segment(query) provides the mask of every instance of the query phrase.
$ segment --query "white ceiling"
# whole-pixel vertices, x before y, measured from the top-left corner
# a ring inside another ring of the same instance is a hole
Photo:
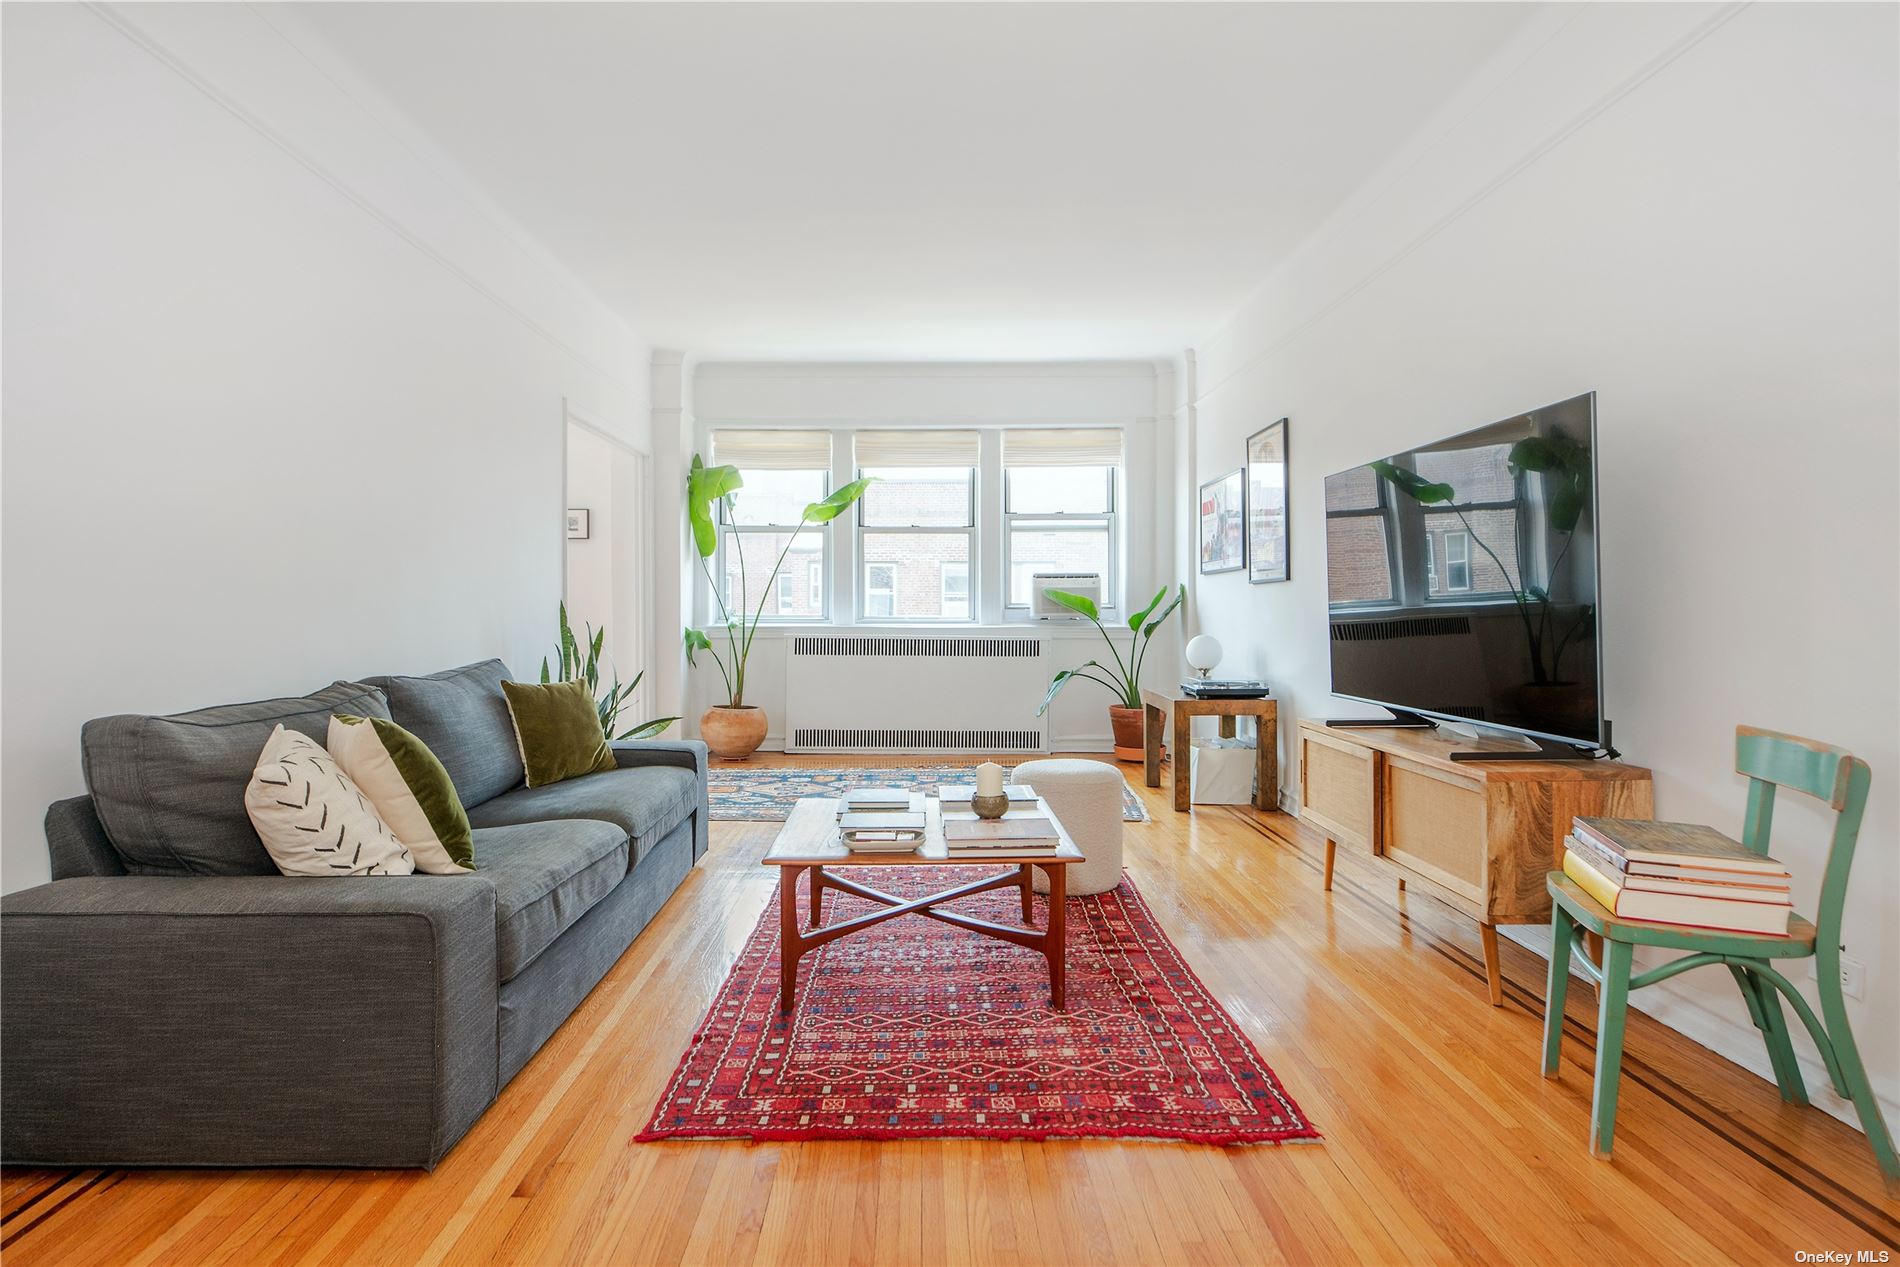
[[[438,144],[486,193],[655,344],[709,357],[980,359],[1159,356],[1188,345],[1220,321],[1532,13],[1532,6],[1476,4],[565,4],[296,4],[297,17]]]

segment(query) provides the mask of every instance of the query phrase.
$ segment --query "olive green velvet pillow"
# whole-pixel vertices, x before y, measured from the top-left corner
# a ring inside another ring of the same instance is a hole
[[[535,788],[586,775],[615,769],[617,765],[600,723],[597,704],[583,681],[576,680],[538,685],[504,681],[501,685],[513,720],[528,787]]]

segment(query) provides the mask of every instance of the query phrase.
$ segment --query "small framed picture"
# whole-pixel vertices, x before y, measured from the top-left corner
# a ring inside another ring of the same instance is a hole
[[[1246,467],[1242,467],[1202,484],[1200,488],[1199,516],[1200,546],[1200,573],[1207,574],[1236,570],[1245,566],[1245,481]]]
[[[1290,575],[1288,512],[1288,478],[1287,419],[1282,418],[1248,437],[1246,448],[1247,543],[1249,582],[1255,584],[1286,581]]]
[[[566,512],[567,519],[566,534],[567,539],[588,539],[591,534],[591,521],[590,510],[586,508],[569,508]]]

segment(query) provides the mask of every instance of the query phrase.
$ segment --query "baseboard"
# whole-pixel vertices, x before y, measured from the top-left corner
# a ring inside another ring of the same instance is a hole
[[[1047,753],[1105,753],[1113,751],[1113,738],[1109,733],[1092,733],[1061,735],[1050,735],[1046,749]],[[765,752],[785,753],[786,739],[784,733],[768,731],[758,750]],[[681,730],[686,738],[701,738],[696,724],[689,728],[683,724]],[[953,754],[919,753],[919,759],[934,759]],[[1033,759],[1038,753],[1021,754],[1023,759]],[[905,755],[900,753],[882,753],[874,755],[887,756]],[[834,754],[839,755],[867,755],[863,754]]]
[[[1112,751],[1114,746],[1112,736],[1100,733],[1083,735],[1050,735],[1046,750],[1051,753],[1078,752],[1099,753]]]
[[[1707,1008],[1704,1004],[1658,985],[1650,991],[1631,995],[1632,1006],[1714,1052],[1739,1065],[1771,1084],[1775,1080],[1760,1033],[1749,1022],[1740,1024]],[[1824,1111],[1858,1130],[1863,1130],[1853,1102],[1835,1093],[1825,1068],[1801,1024],[1784,1002],[1782,1011],[1792,1028],[1797,1057],[1812,1106]],[[1874,1095],[1888,1124],[1900,1121],[1900,1102],[1877,1086]]]
[[[1107,753],[1113,751],[1112,737],[1107,736],[1053,737],[1047,747],[1047,753]],[[814,753],[805,755],[834,755],[842,757],[872,755],[888,757],[892,756],[915,755],[921,764],[959,756],[979,754],[935,753],[908,754],[897,752],[871,754],[861,753],[840,753],[834,754]],[[783,753],[786,749],[784,735],[768,734],[757,751]],[[1031,760],[1042,754],[1029,752],[1009,755],[1025,760]],[[696,733],[689,738],[700,738]]]

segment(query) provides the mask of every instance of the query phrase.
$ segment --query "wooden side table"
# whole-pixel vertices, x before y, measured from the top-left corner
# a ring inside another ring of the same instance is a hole
[[[1176,812],[1187,812],[1191,810],[1190,791],[1191,747],[1189,719],[1196,716],[1218,716],[1221,737],[1235,737],[1238,716],[1253,717],[1256,731],[1256,785],[1253,806],[1267,811],[1278,807],[1277,702],[1270,697],[1254,699],[1199,699],[1173,691],[1143,690],[1145,747],[1144,762],[1145,786],[1160,787],[1160,751],[1163,724],[1171,717],[1175,748],[1173,760],[1173,801]]]

